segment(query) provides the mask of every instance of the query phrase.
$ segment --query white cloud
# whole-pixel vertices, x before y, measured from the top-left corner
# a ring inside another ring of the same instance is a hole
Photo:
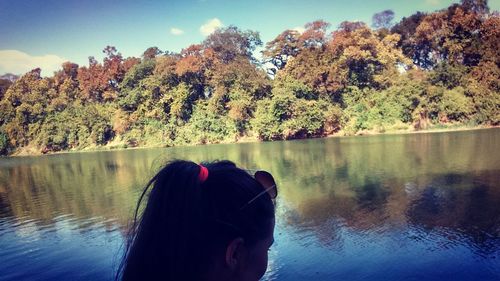
[[[184,31],[178,28],[174,27],[173,27],[170,29],[170,33],[177,36],[180,35],[184,34]]]
[[[301,34],[305,31],[305,28],[300,26],[298,26],[291,29],[294,30]]]
[[[50,54],[39,56],[33,56],[18,50],[0,50],[0,74],[7,73],[19,74],[23,74],[33,69],[38,67],[42,69],[42,76],[48,76],[52,75],[54,71],[60,69],[63,62],[67,61],[67,60],[56,55]]]
[[[223,23],[217,18],[214,18],[207,21],[207,22],[200,27],[200,31],[203,35],[207,36],[213,32],[217,29],[221,27],[223,27]]]

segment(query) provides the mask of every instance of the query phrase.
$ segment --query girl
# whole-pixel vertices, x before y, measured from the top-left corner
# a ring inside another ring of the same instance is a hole
[[[124,257],[116,278],[124,281],[135,280],[220,280],[259,280],[264,274],[267,267],[268,257],[267,253],[274,240],[273,236],[275,216],[274,199],[277,194],[275,182],[269,172],[257,171],[253,176],[230,161],[223,161],[201,164],[178,160],[165,165],[149,182],[139,200],[134,217],[134,223],[130,233]],[[150,186],[153,186],[142,215],[138,220],[137,214],[143,197]]]

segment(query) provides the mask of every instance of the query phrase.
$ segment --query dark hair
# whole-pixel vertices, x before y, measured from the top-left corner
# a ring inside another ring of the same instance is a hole
[[[123,259],[115,279],[126,280],[151,280],[160,278],[164,280],[199,280],[212,266],[213,257],[224,252],[229,242],[238,237],[242,237],[246,243],[252,244],[270,235],[271,225],[274,218],[274,205],[269,195],[261,196],[248,207],[241,209],[246,203],[262,191],[263,186],[248,173],[229,161],[220,161],[202,164],[209,170],[209,176],[202,184],[198,177],[201,168],[198,164],[188,161],[176,160],[166,165],[150,180],[139,199],[127,242]],[[147,203],[139,220],[138,213],[143,198],[150,186],[152,186]]]

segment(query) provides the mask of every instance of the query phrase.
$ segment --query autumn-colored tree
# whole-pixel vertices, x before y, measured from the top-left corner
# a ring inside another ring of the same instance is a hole
[[[323,47],[327,40],[327,30],[330,26],[330,24],[322,20],[318,20],[305,24],[305,30],[299,37],[299,45],[303,48],[319,48]]]
[[[339,72],[331,72],[332,68],[338,67],[334,63],[335,58],[331,52],[328,52],[322,49],[311,49],[300,52],[297,56],[289,61],[285,69],[277,73],[276,80],[285,79],[281,76],[289,76],[300,81],[324,97],[331,96],[345,85],[344,75],[339,75]]]
[[[367,26],[357,22],[353,23],[344,22],[337,31],[333,32],[326,48],[322,49],[304,50],[295,58],[289,62],[288,66],[284,69],[286,73],[310,86],[322,96],[338,101],[340,92],[348,85],[363,87],[383,88],[389,84],[391,75],[397,74],[397,67],[404,67],[412,63],[395,47],[399,39],[398,35],[388,35],[381,40],[374,31],[370,30]]]
[[[243,137],[254,137],[265,140],[319,137],[333,133],[356,134],[367,130],[382,132],[396,128],[426,129],[437,124],[463,124],[500,125],[500,14],[496,11],[490,11],[486,0],[463,0],[437,12],[414,13],[392,26],[394,14],[390,9],[375,14],[372,20],[374,29],[361,22],[344,21],[330,33],[330,23],[320,20],[305,24],[305,31],[285,30],[265,46],[261,63],[254,55],[256,48],[262,45],[258,32],[240,29],[234,26],[218,29],[199,44],[188,46],[179,53],[163,52],[157,47],[148,48],[140,58],[124,58],[115,47],[107,46],[104,50],[105,57],[101,63],[91,56],[87,67],[66,62],[50,77],[42,78],[40,68],[30,71],[17,80],[12,76],[0,76],[0,154],[15,153],[17,149],[24,147],[42,152],[77,149],[117,143],[125,146],[202,144],[235,141]]]
[[[204,71],[206,68],[204,59],[203,54],[204,50],[202,45],[192,45],[187,48],[183,49],[180,54],[180,60],[176,63],[175,68],[176,74],[180,76],[202,76]]]
[[[133,67],[135,65],[140,63],[142,61],[138,58],[134,57],[129,57],[124,60],[123,60],[122,64],[123,70],[125,73],[129,71],[129,69]]]
[[[109,86],[108,91],[112,91],[117,89],[118,85],[123,79],[125,72],[125,70],[122,64],[123,58],[121,54],[117,50],[114,46],[106,46],[103,52],[106,56],[104,57],[103,64],[103,69],[106,81]],[[114,95],[110,93],[109,95]]]
[[[488,16],[482,23],[479,32],[480,36],[479,41],[480,45],[479,52],[481,56],[481,61],[489,61],[494,62],[497,66],[500,65],[500,40],[497,38],[500,38],[500,14]]]
[[[81,91],[82,91],[81,99],[85,102],[106,102],[115,100],[119,94],[117,92],[119,83],[122,81],[125,74],[128,69],[138,62],[137,59],[131,58],[124,61],[122,56],[114,46],[108,46],[102,51],[106,55],[103,61],[103,64],[98,63],[94,57],[89,57],[89,66],[79,68],[77,77]]]
[[[408,17],[403,17],[401,21],[393,26],[391,29],[391,33],[396,33],[400,35],[400,39],[398,43],[397,47],[401,48],[403,54],[412,59],[414,64],[421,67],[426,68],[431,64],[429,56],[424,55],[429,53],[430,46],[424,42],[418,45],[416,44],[414,36],[417,28],[420,24],[424,18],[426,14],[418,12]]]
[[[177,62],[175,66],[175,74],[179,77],[179,81],[184,82],[190,85],[193,90],[193,94],[200,97],[204,96],[204,85],[206,78],[206,71],[212,63],[213,56],[207,54],[214,53],[210,50],[205,50],[201,44],[197,45],[192,45],[187,48],[182,50],[180,54],[180,58]]]
[[[162,54],[163,52],[157,47],[149,47],[144,51],[142,56],[144,60],[145,59],[153,59]]]
[[[468,6],[470,1],[464,1],[465,4],[455,4],[444,10],[426,15],[416,27],[411,49],[414,49],[414,59],[423,67],[428,69],[444,61],[472,66],[477,65],[482,58],[481,35],[481,27],[486,15],[482,13],[488,9]]]
[[[80,67],[78,70],[77,78],[81,92],[79,98],[84,102],[101,102],[104,100],[102,95],[108,86],[104,73],[102,65],[97,62],[94,57],[89,57],[89,67]]]
[[[62,72],[60,72],[61,75],[63,79],[69,78],[75,80],[77,76],[78,72],[78,64],[73,63],[69,62],[64,62],[62,65]],[[58,72],[54,75],[57,77],[58,76]]]
[[[290,58],[296,57],[303,50],[308,49],[321,48],[324,46],[327,39],[326,32],[330,25],[330,24],[321,20],[320,20],[305,24],[305,30],[301,33],[295,30],[287,30],[280,34],[273,40],[267,43],[263,52],[264,62],[270,63],[275,67],[269,69],[270,74],[274,76],[278,70],[284,69]]]

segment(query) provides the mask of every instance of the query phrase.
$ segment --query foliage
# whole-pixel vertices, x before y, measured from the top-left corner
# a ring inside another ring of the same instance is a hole
[[[394,19],[395,13],[391,10],[384,10],[384,11],[374,14],[372,18],[372,24],[375,29],[381,29],[383,28],[388,29],[390,28],[392,24],[392,20]]]
[[[112,127],[109,109],[103,106],[97,105],[91,105],[85,106],[79,105],[75,105],[64,111],[55,113],[48,116],[41,125],[40,130],[35,139],[35,144],[40,147],[42,151],[56,151],[68,149],[79,149],[94,145],[103,145],[113,138],[114,134]]]
[[[208,110],[208,106],[207,102],[198,102],[195,106],[190,121],[182,128],[178,141],[181,144],[199,144],[218,143],[228,141],[234,141],[236,138],[236,132],[237,132],[235,124],[228,116],[221,116],[212,111]]]
[[[0,131],[0,155],[5,155],[7,153],[9,145],[8,139],[7,135],[3,132]]]
[[[457,87],[449,90],[445,90],[443,94],[442,101],[440,104],[440,111],[444,116],[447,120],[460,121],[466,121],[468,117],[469,117],[473,110],[472,105],[470,98],[465,95],[465,90],[461,87]]]
[[[463,65],[455,65],[444,62],[436,66],[434,70],[430,73],[429,77],[429,81],[433,84],[442,86],[450,89],[462,85],[465,77],[468,72],[468,68]]]
[[[340,108],[327,101],[319,100],[315,96],[311,95],[311,89],[298,81],[288,77],[281,80],[276,80],[271,98],[262,100],[257,103],[257,109],[255,114],[255,118],[252,122],[252,127],[257,134],[257,137],[262,140],[289,139],[316,137],[322,136],[327,132],[332,133],[338,130],[340,123]]]
[[[262,43],[258,32],[230,26],[216,30],[201,43],[188,46],[179,53],[173,53],[154,47],[147,48],[140,58],[124,58],[114,46],[107,46],[103,51],[106,57],[100,62],[90,56],[88,65],[81,66],[67,61],[52,77],[41,77],[39,68],[18,77],[6,75],[0,77],[0,154],[8,154],[25,147],[34,148],[44,153],[63,150],[84,149],[99,146],[164,146],[232,142],[244,137],[255,137],[261,140],[274,140],[319,137],[335,133],[353,134],[412,128],[416,130],[447,124],[500,125],[500,19],[498,11],[491,11],[485,0],[464,0],[445,9],[429,13],[418,12],[393,23],[395,13],[388,9],[374,15],[371,29],[366,23],[345,21],[332,30],[329,23],[319,20],[304,24],[304,31],[286,30],[265,45],[262,51],[262,61],[258,61],[254,53]]]

